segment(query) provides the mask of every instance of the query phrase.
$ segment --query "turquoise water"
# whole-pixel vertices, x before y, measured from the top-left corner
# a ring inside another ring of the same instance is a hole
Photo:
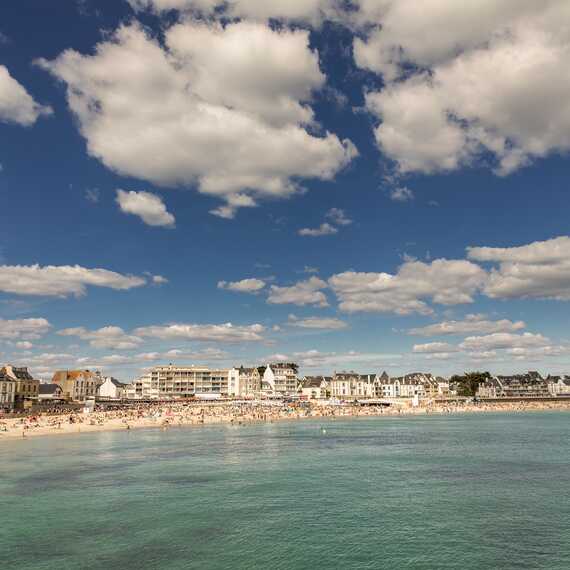
[[[497,414],[286,422],[245,426],[213,426],[99,433],[0,442],[0,569],[327,569],[411,568],[416,569],[570,569],[570,413],[532,413],[515,415]]]

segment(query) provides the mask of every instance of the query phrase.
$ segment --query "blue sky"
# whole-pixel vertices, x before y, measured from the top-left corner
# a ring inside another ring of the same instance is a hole
[[[224,6],[214,0],[66,1],[53,6],[31,0],[0,5],[0,194],[3,228],[0,238],[0,361],[26,365],[43,378],[58,368],[97,367],[128,381],[146,367],[169,362],[229,366],[285,358],[298,361],[306,374],[345,369],[399,373],[422,370],[446,374],[473,369],[505,372],[532,369],[555,373],[570,371],[570,260],[568,170],[570,142],[570,73],[567,68],[570,37],[562,24],[570,15],[566,1],[482,3],[466,7],[429,0],[420,15],[411,1],[359,0],[348,10],[337,0],[281,1],[235,0]]]

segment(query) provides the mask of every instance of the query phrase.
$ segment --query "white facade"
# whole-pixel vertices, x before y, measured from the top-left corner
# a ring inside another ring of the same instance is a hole
[[[15,404],[16,382],[4,375],[0,373],[0,410],[12,410]]]
[[[298,368],[295,363],[272,363],[267,366],[264,372],[262,383],[262,390],[268,394],[272,395],[285,396],[297,394],[298,382],[297,374]]]
[[[338,373],[331,378],[330,385],[330,393],[333,398],[344,399],[367,398],[371,398],[375,397],[374,386],[376,375],[372,374],[342,373]]]
[[[570,396],[570,376],[566,376],[562,377],[548,378],[548,387],[549,393],[553,396]]]
[[[170,365],[154,368],[126,387],[126,395],[128,399],[163,400],[182,399],[190,397],[220,397],[230,395],[230,387],[233,392],[239,389],[239,374],[236,368],[215,370],[205,367],[187,366],[185,367]]]
[[[98,394],[100,398],[109,399],[122,399],[125,394],[125,390],[126,386],[118,381],[111,377],[106,377],[102,383],[99,388]]]

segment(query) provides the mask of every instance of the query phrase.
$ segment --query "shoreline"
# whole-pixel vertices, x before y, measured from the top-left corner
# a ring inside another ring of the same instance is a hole
[[[148,428],[168,429],[172,427],[189,427],[209,425],[244,425],[308,419],[342,419],[368,417],[442,416],[471,413],[516,413],[548,411],[570,411],[570,401],[546,402],[523,401],[519,402],[499,402],[476,404],[458,404],[395,408],[313,405],[308,408],[282,407],[272,408],[256,405],[244,407],[230,404],[213,408],[175,404],[171,405],[149,405],[142,408],[108,411],[96,411],[89,414],[68,413],[56,415],[41,415],[22,418],[0,418],[0,441],[40,437],[123,430],[127,431]]]

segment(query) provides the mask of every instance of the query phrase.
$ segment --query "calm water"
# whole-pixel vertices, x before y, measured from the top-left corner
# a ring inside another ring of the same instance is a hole
[[[242,427],[216,426],[114,432],[0,442],[0,568],[5,569],[288,569],[371,568],[456,569],[570,569],[570,414],[535,413],[520,415],[493,414],[411,418],[389,418],[293,422]]]

